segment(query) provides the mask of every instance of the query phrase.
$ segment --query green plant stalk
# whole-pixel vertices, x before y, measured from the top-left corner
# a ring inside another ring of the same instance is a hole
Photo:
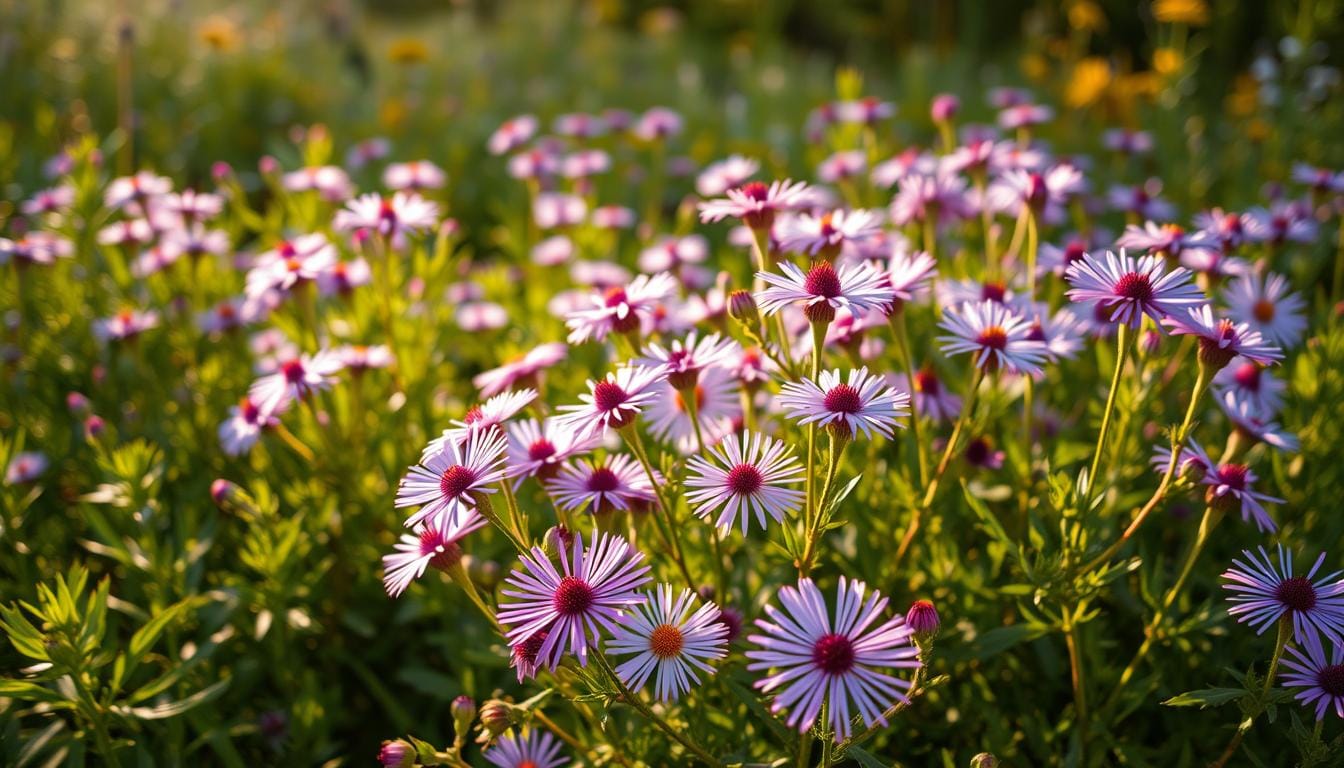
[[[792,372],[793,366],[792,351],[789,346],[787,333],[783,323],[782,315],[777,312],[772,315],[773,321],[772,329],[776,337],[776,342],[780,349],[780,356],[789,363],[785,370]],[[753,252],[759,273],[770,272],[765,249],[762,243],[762,239],[768,236],[768,230],[759,230],[751,227]],[[753,290],[759,292],[763,286],[763,282],[758,278],[753,279]]]
[[[1069,616],[1063,626],[1070,664],[1070,675],[1075,705],[1075,714],[1079,731],[1079,740],[1081,756],[1079,763],[1086,766],[1087,734],[1089,722],[1089,711],[1086,690],[1086,678],[1080,648],[1081,642],[1075,616]],[[1078,604],[1075,614],[1081,614],[1085,609],[1085,602]]]
[[[1133,658],[1122,673],[1116,688],[1110,698],[1112,703],[1130,681],[1151,648],[1157,633],[1168,612],[1180,595],[1193,569],[1194,565],[1213,531],[1225,515],[1212,505],[1207,505],[1195,539],[1190,548],[1177,579],[1164,596],[1161,606],[1145,628],[1145,639]]]
[[[842,438],[837,438],[834,432],[828,430],[829,444],[828,466],[824,482],[822,486],[815,513],[808,528],[804,551],[799,563],[800,575],[805,577],[810,574],[816,553],[816,546],[821,534],[822,511],[838,469],[843,452],[850,440]]]
[[[1131,523],[1116,541],[1084,567],[1084,571],[1093,570],[1109,562],[1122,547],[1138,530],[1150,514],[1165,497],[1173,481],[1180,462],[1181,450],[1188,439],[1200,399],[1210,384],[1212,377],[1204,364],[1200,363],[1194,388],[1182,423],[1177,431],[1171,458],[1157,489],[1135,516]]]
[[[619,677],[604,654],[600,651],[592,654],[598,665],[622,695],[622,701],[630,705],[645,718],[667,734],[706,764],[715,768],[719,768],[722,764],[704,749],[669,724],[644,703],[635,692],[631,691]]]
[[[1287,641],[1292,634],[1291,614],[1285,614],[1279,621],[1276,644],[1260,694],[1261,702],[1267,696],[1271,688]],[[1245,735],[1250,730],[1259,712],[1246,717],[1241,723],[1221,756],[1209,768],[1223,768],[1238,749]],[[1318,732],[1321,721],[1317,720]]]
[[[622,436],[635,454],[654,488],[657,505],[668,529],[667,533],[669,548],[689,588],[693,590],[697,587],[685,560],[681,543],[679,530],[670,507],[664,499],[660,486],[637,428],[632,424],[619,429]]]
[[[1127,323],[1120,323],[1117,332],[1117,357],[1099,431],[1096,445],[1088,476],[1088,500],[1096,497],[1099,484],[1098,472],[1103,454],[1104,454],[1112,416],[1122,374],[1133,344],[1132,334]]]
[[[911,429],[917,461],[920,485],[925,486],[928,481],[928,459],[921,434],[920,416],[913,390],[914,386],[915,367],[910,347],[903,309],[897,309],[891,316],[889,320],[907,378],[907,382],[912,390],[910,404],[911,414],[910,419]]]
[[[924,680],[926,676],[927,662],[915,670],[907,696],[904,701],[898,701],[883,712],[882,720],[888,721],[905,709],[912,705],[914,699],[924,692],[923,688]],[[879,722],[868,727],[863,731],[841,742],[836,749],[836,755],[843,759],[848,748],[862,743],[878,733],[886,724]]]

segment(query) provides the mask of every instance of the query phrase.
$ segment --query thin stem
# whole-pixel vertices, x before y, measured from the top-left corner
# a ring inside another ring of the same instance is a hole
[[[1260,694],[1260,700],[1262,705],[1271,688],[1287,641],[1292,634],[1292,622],[1290,614],[1286,614],[1279,620],[1276,644]],[[1242,721],[1223,753],[1215,762],[1211,764],[1210,768],[1223,768],[1231,757],[1236,753],[1245,735],[1250,729],[1259,713],[1249,715]],[[1318,719],[1318,735],[1320,721]]]
[[[659,716],[639,698],[638,694],[632,692],[618,676],[603,653],[599,652],[592,655],[598,665],[622,694],[622,700],[636,709],[639,713],[706,764],[718,768],[722,764],[704,749],[674,728]]]
[[[1118,327],[1117,338],[1117,356],[1096,445],[1088,476],[1088,498],[1095,498],[1099,484],[1098,472],[1105,447],[1120,381],[1128,356],[1133,345],[1129,325],[1122,322]]]
[[[694,385],[686,389],[678,390],[689,418],[692,424],[698,452],[703,454],[706,446],[703,437],[701,426],[698,419],[698,408],[697,387]]]
[[[910,405],[911,413],[910,420],[918,466],[920,486],[924,486],[928,481],[928,459],[925,452],[921,433],[920,416],[913,390],[915,386],[915,370],[913,357],[911,352],[903,310],[897,309],[889,319],[906,374],[908,384],[912,390]]]
[[[280,437],[285,444],[307,462],[311,463],[315,461],[315,454],[280,421],[274,427],[275,434]]]
[[[1075,713],[1080,736],[1080,746],[1083,756],[1078,762],[1086,765],[1086,748],[1089,713],[1086,692],[1086,682],[1080,649],[1081,643],[1078,632],[1078,625],[1070,615],[1064,628],[1067,648],[1069,655],[1072,686],[1075,704]],[[1079,604],[1077,612],[1082,613],[1083,605]]]
[[[911,682],[908,694],[903,700],[899,700],[885,710],[878,722],[868,727],[863,731],[841,742],[838,746],[836,752],[842,759],[848,748],[860,744],[878,733],[897,714],[912,705],[914,699],[926,691],[923,687],[925,674],[927,669],[927,661],[921,666],[917,668]]]
[[[646,474],[654,490],[657,504],[668,530],[667,534],[671,552],[689,588],[694,590],[696,586],[685,561],[680,539],[680,533],[671,510],[662,493],[662,486],[652,466],[638,430],[633,424],[625,427],[620,430],[622,436],[635,454]]]
[[[773,328],[781,354],[788,364],[785,368],[791,371],[793,368],[792,351],[789,346],[787,334],[781,313],[774,313],[773,318]],[[768,230],[759,230],[751,227],[753,252],[756,262],[758,271],[764,273],[770,271],[767,261],[765,248],[761,240],[768,235]],[[764,282],[757,276],[753,283],[753,291],[761,291]]]
[[[828,430],[829,440],[828,464],[825,479],[822,485],[820,494],[816,501],[816,508],[807,530],[804,552],[798,563],[800,576],[809,576],[816,553],[816,545],[822,532],[823,520],[823,510],[836,475],[842,454],[849,441],[847,437],[837,437],[835,432]]]
[[[795,762],[796,768],[808,768],[810,765],[812,735],[810,729],[801,734],[798,741],[798,750]]]
[[[1209,505],[1205,510],[1196,538],[1192,544],[1176,581],[1166,593],[1158,610],[1145,628],[1145,639],[1131,661],[1123,671],[1115,690],[1111,695],[1110,702],[1114,701],[1122,690],[1130,681],[1151,648],[1159,630],[1169,611],[1179,597],[1208,538],[1223,516],[1222,512]]]
[[[502,479],[500,484],[509,514],[511,524],[518,539],[525,543],[530,541],[528,527],[519,507],[515,496],[507,479]]]

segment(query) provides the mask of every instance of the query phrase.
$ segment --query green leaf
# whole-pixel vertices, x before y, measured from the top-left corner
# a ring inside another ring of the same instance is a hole
[[[888,764],[883,762],[873,755],[860,747],[854,746],[845,751],[847,755],[853,758],[861,765],[865,768],[889,768]]]
[[[778,740],[789,742],[795,737],[777,718],[773,716],[752,691],[731,677],[724,677],[724,681],[728,689],[741,701],[747,706],[749,710],[768,726]]]
[[[1190,691],[1179,694],[1161,703],[1165,706],[1181,707],[1194,706],[1204,708],[1221,706],[1237,700],[1248,693],[1243,688],[1233,688],[1219,687]]]
[[[166,608],[135,632],[130,641],[127,652],[130,670],[140,662],[157,641],[168,626],[172,622],[186,611],[195,605],[196,601],[192,599],[186,599]]]
[[[9,679],[0,679],[0,697],[15,698],[27,701],[53,703],[65,701],[64,697],[56,691],[32,681]]]
[[[171,718],[182,714],[202,704],[208,703],[223,694],[230,682],[230,678],[225,678],[181,700],[165,702],[151,707],[133,707],[126,710],[127,715],[143,720],[155,720]]]

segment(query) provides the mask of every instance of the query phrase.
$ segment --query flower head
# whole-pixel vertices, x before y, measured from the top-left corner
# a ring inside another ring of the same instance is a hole
[[[218,437],[225,454],[231,456],[240,456],[250,450],[260,437],[263,431],[279,424],[278,414],[288,406],[287,400],[281,403],[278,411],[263,409],[249,397],[243,397],[239,405],[229,407],[229,417],[218,426]]]
[[[1165,317],[1178,314],[1182,309],[1206,303],[1203,292],[1189,282],[1189,273],[1180,266],[1166,273],[1162,259],[1151,254],[1136,260],[1122,252],[1118,256],[1109,250],[1103,260],[1088,254],[1068,267],[1066,275],[1071,287],[1067,296],[1074,302],[1097,301],[1100,306],[1110,310],[1110,319],[1137,329],[1144,314],[1159,322]]]
[[[438,206],[413,192],[397,192],[389,198],[373,193],[364,194],[348,202],[345,208],[337,212],[332,226],[339,231],[352,231],[364,230],[376,232],[397,242],[407,236],[429,231],[438,224],[439,214]]]
[[[1280,274],[1270,273],[1263,275],[1245,274],[1230,283],[1224,291],[1223,298],[1227,302],[1229,315],[1238,322],[1247,324],[1269,340],[1286,349],[1290,349],[1299,343],[1308,325],[1305,313],[1306,303],[1297,293],[1293,293],[1286,278]]]
[[[565,651],[574,653],[585,667],[589,644],[596,639],[601,629],[615,631],[623,611],[646,600],[635,591],[649,583],[649,566],[642,564],[643,554],[619,537],[593,532],[586,547],[582,534],[574,536],[571,549],[560,554],[558,571],[541,547],[533,547],[507,579],[501,594],[513,601],[501,605],[498,615],[500,622],[508,627],[507,640],[515,645],[541,631],[548,633],[536,656],[536,662],[554,670]]]
[[[958,308],[947,308],[940,326],[951,334],[938,337],[944,353],[950,355],[968,352],[974,355],[976,365],[990,372],[1003,367],[1013,372],[1033,375],[1041,372],[1041,365],[1048,359],[1049,351],[1043,339],[1032,339],[1032,326],[1026,319],[1005,305],[986,300],[978,303],[965,302]]]
[[[249,388],[248,397],[262,409],[272,412],[282,409],[289,401],[306,399],[314,393],[331,388],[335,381],[334,375],[344,368],[344,363],[339,353],[332,350],[322,350],[314,355],[301,354],[281,361],[274,372],[257,379]]]
[[[787,724],[805,733],[817,719],[824,703],[827,707],[830,727],[838,743],[849,736],[854,709],[869,726],[885,724],[884,710],[897,701],[905,701],[911,683],[883,672],[882,669],[918,669],[918,649],[911,644],[912,631],[899,615],[871,629],[886,607],[888,601],[875,591],[869,594],[865,583],[841,577],[833,618],[820,591],[809,578],[800,579],[797,587],[784,586],[777,595],[783,610],[772,605],[764,607],[768,618],[755,622],[762,632],[748,637],[757,647],[747,652],[749,670],[776,670],[754,684],[765,693],[778,692],[771,705],[772,711],[791,709]]]
[[[567,339],[572,345],[591,340],[602,340],[610,333],[632,333],[639,330],[643,321],[652,317],[662,302],[674,293],[678,282],[670,274],[663,272],[653,276],[640,275],[627,285],[610,287],[591,296],[591,307],[572,311],[566,315],[566,325],[571,331]]]
[[[466,514],[444,521],[446,525],[440,527],[434,522],[415,526],[411,533],[404,534],[395,546],[395,552],[383,557],[384,574],[383,583],[389,596],[398,598],[412,582],[423,575],[428,566],[445,571],[460,563],[462,552],[458,542],[468,534],[486,525],[486,520],[470,509]]]
[[[503,393],[490,398],[482,404],[469,408],[463,418],[450,422],[453,426],[444,430],[441,435],[430,442],[424,451],[425,456],[441,451],[444,445],[449,442],[462,442],[470,433],[478,431],[492,431],[525,408],[536,399],[538,393],[531,389],[521,389]]]
[[[1284,667],[1283,684],[1289,688],[1300,688],[1294,698],[1308,706],[1314,706],[1316,719],[1321,721],[1329,710],[1333,710],[1337,717],[1344,718],[1344,644],[1337,640],[1331,642],[1332,650],[1328,658],[1318,635],[1311,633],[1305,638],[1299,638],[1297,646],[1289,646],[1288,655],[1281,659]]]
[[[546,488],[561,508],[571,511],[586,509],[593,514],[603,514],[646,505],[656,499],[656,493],[647,475],[629,455],[617,454],[598,461],[586,459],[564,465],[552,480],[547,481]]]
[[[1263,547],[1258,548],[1258,555],[1248,550],[1242,552],[1244,560],[1233,560],[1233,567],[1222,574],[1232,605],[1228,612],[1240,622],[1248,623],[1261,634],[1286,615],[1290,616],[1295,638],[1302,644],[1319,631],[1336,642],[1344,642],[1344,580],[1340,580],[1338,571],[1312,581],[1327,556],[1323,552],[1305,576],[1294,575],[1292,555],[1280,545],[1278,552],[1278,566],[1274,565]]]
[[[687,500],[696,515],[707,521],[717,512],[716,526],[726,534],[737,522],[745,537],[753,513],[761,529],[767,526],[767,515],[776,522],[782,522],[787,514],[798,509],[805,497],[801,490],[788,487],[803,481],[803,467],[785,443],[759,433],[746,432],[740,437],[736,434],[728,434],[718,446],[709,451],[709,459],[691,455],[688,464],[689,474],[685,481]]]
[[[530,350],[519,359],[482,373],[474,377],[471,383],[479,389],[481,397],[489,397],[514,388],[536,388],[540,383],[541,372],[561,361],[567,356],[568,346],[562,343],[554,342],[540,345]]]
[[[10,485],[19,485],[33,482],[45,472],[49,464],[47,456],[40,452],[21,452],[13,455],[5,471],[5,484]]]
[[[657,384],[665,377],[659,370],[631,364],[609,373],[603,380],[588,380],[589,393],[579,397],[581,404],[560,406],[561,415],[556,417],[559,421],[573,426],[583,435],[600,434],[607,429],[619,429],[632,423],[642,410],[658,396]]]
[[[1206,304],[1196,308],[1188,308],[1183,318],[1180,313],[1164,319],[1163,323],[1170,327],[1172,335],[1193,335],[1199,340],[1199,360],[1215,370],[1220,370],[1231,362],[1238,355],[1264,365],[1276,364],[1283,354],[1278,347],[1265,341],[1259,332],[1254,330],[1246,322],[1236,323],[1227,319],[1215,320],[1210,306]]]
[[[1205,503],[1224,511],[1240,510],[1243,520],[1253,520],[1261,531],[1274,531],[1277,527],[1264,507],[1263,502],[1280,503],[1284,500],[1255,491],[1252,485],[1259,479],[1247,465],[1231,463],[1220,464],[1213,461],[1199,443],[1191,439],[1188,446],[1181,449],[1178,459],[1178,469],[1183,473],[1190,472],[1206,487]],[[1152,462],[1157,471],[1164,473],[1171,460],[1170,448],[1157,447]]]
[[[544,731],[528,730],[520,733],[509,733],[499,738],[484,754],[487,761],[500,768],[559,768],[569,761],[561,756],[560,745],[552,734]]]
[[[405,524],[410,527],[428,519],[431,526],[441,530],[450,528],[472,514],[476,503],[474,494],[494,493],[493,485],[504,477],[503,466],[506,438],[500,430],[471,431],[464,441],[444,441],[438,450],[427,453],[421,457],[420,464],[410,467],[398,486],[395,507],[400,508],[420,505],[420,509],[408,518]]]
[[[770,286],[755,295],[760,306],[766,314],[772,314],[792,304],[802,304],[804,313],[812,322],[829,322],[834,319],[836,309],[844,307],[856,315],[890,305],[895,294],[884,274],[866,262],[857,265],[847,264],[837,269],[828,261],[818,261],[805,273],[790,262],[781,263],[782,275],[771,272],[758,272],[757,276]]]
[[[552,418],[540,423],[535,419],[526,419],[508,424],[507,473],[514,478],[514,488],[518,487],[526,477],[548,480],[555,476],[564,462],[575,456],[592,450],[600,444],[600,436],[581,437],[576,427],[560,423]]]
[[[695,609],[696,597],[688,588],[676,594],[670,584],[660,584],[645,601],[620,617],[620,624],[606,648],[613,654],[634,656],[615,667],[617,675],[634,691],[641,689],[650,677],[654,677],[655,698],[660,701],[674,701],[699,682],[697,670],[711,675],[714,670],[707,662],[725,657],[727,652],[727,627],[719,621],[718,606],[708,602]]]
[[[751,229],[768,230],[778,212],[798,210],[811,202],[812,191],[805,182],[774,181],[767,186],[764,182],[750,182],[738,188],[727,190],[726,197],[699,203],[700,219],[706,223],[719,221],[725,218],[738,218]]]
[[[728,368],[712,367],[701,371],[695,384],[688,388],[676,389],[667,379],[655,386],[659,396],[650,404],[648,419],[650,433],[659,439],[672,443],[685,455],[698,450],[697,428],[706,446],[716,443],[722,436],[731,431],[743,415],[733,374]],[[694,398],[694,423],[689,405],[690,398]]]
[[[892,436],[900,418],[908,414],[909,395],[884,386],[881,377],[870,375],[865,367],[850,371],[847,378],[842,378],[840,370],[823,371],[816,380],[806,379],[785,384],[781,389],[778,401],[788,415],[804,425],[816,423],[848,437],[859,431],[869,438],[875,432],[888,437]]]

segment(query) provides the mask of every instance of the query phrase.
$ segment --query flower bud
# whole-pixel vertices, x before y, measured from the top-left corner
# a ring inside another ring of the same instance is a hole
[[[995,756],[986,752],[975,755],[970,762],[970,768],[998,768],[999,764],[999,760]]]
[[[481,729],[484,733],[488,733],[491,737],[500,735],[512,725],[511,705],[499,699],[490,699],[482,705],[479,712]]]
[[[944,123],[953,119],[956,115],[960,106],[958,98],[954,94],[943,93],[935,96],[931,104],[931,118],[936,123]]]
[[[81,393],[77,392],[70,392],[66,397],[66,404],[69,411],[73,414],[79,416],[87,415],[91,409],[91,403],[88,397]]]
[[[729,607],[721,607],[718,622],[724,626],[727,630],[726,641],[730,643],[740,636],[743,628],[743,619],[740,613],[736,609]]]
[[[922,645],[936,636],[940,628],[940,618],[934,605],[931,601],[921,599],[914,602],[909,609],[906,616],[906,622],[914,632],[917,644]]]
[[[90,414],[84,421],[83,426],[85,434],[88,439],[95,440],[101,437],[106,432],[106,423],[103,418],[95,414]]]
[[[264,176],[274,176],[279,172],[280,166],[279,162],[274,156],[266,155],[261,158],[258,163],[258,170]]]
[[[227,162],[221,161],[217,161],[211,165],[211,174],[216,183],[222,183],[232,177],[233,173],[233,169]]]
[[[453,700],[450,706],[450,712],[453,720],[457,743],[460,744],[465,743],[472,725],[477,715],[477,708],[473,699],[465,695],[460,695]]]
[[[728,314],[742,324],[752,330],[760,326],[761,319],[755,299],[749,291],[742,289],[738,289],[731,292],[728,299]]]
[[[210,491],[211,498],[216,505],[222,509],[225,509],[237,499],[238,494],[241,490],[239,486],[232,482],[222,478],[213,481]]]
[[[413,746],[405,741],[399,739],[392,741],[384,741],[378,753],[379,764],[388,768],[411,768],[415,763],[415,750]]]

